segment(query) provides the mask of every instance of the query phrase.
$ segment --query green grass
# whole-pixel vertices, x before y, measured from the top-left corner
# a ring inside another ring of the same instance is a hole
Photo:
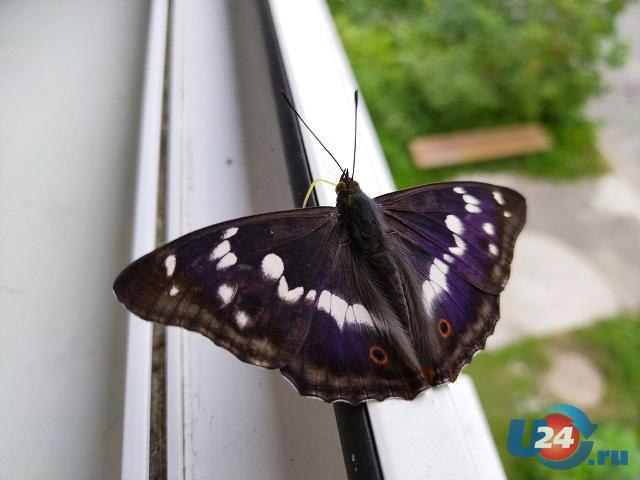
[[[508,477],[521,480],[556,479],[604,479],[619,480],[640,478],[640,326],[640,313],[604,320],[592,326],[563,335],[525,340],[499,350],[480,353],[465,370],[474,380]],[[600,426],[591,437],[595,442],[595,449],[628,449],[630,457],[628,466],[589,466],[585,464],[566,471],[555,471],[542,466],[533,458],[516,458],[507,453],[506,442],[509,421],[513,418],[539,418],[543,409],[560,400],[544,392],[538,387],[541,377],[550,366],[549,351],[578,351],[586,355],[598,366],[605,381],[605,392],[603,400],[597,407],[585,410],[591,420]]]

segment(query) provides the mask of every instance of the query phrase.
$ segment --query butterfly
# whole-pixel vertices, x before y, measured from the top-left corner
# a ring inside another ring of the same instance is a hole
[[[499,318],[499,295],[508,280],[515,241],[524,224],[527,206],[522,195],[508,188],[478,182],[455,182],[432,184],[369,198],[345,169],[338,183],[336,207],[314,207],[257,215],[220,223],[185,235],[140,258],[125,269],[116,280],[113,288],[119,301],[140,318],[166,325],[178,326],[202,334],[243,361],[266,368],[279,369],[301,394],[329,401],[343,400],[355,404],[370,399],[382,400],[390,396],[411,399],[428,387],[455,380],[460,370],[485,343]]]
[[[518,192],[504,187],[478,182],[452,182],[427,185],[369,198],[353,177],[356,143],[352,173],[342,167],[293,107],[286,94],[282,92],[289,107],[341,169],[335,207],[313,207],[250,216],[210,226],[178,238],[133,262],[116,279],[113,289],[119,301],[140,318],[161,324],[181,327],[204,335],[245,362],[280,371],[302,395],[356,404],[369,399],[383,400],[389,397],[412,399],[431,386],[455,380],[461,370],[492,334],[499,316],[499,295],[508,280],[515,242],[526,221],[526,201]],[[355,95],[357,128],[358,91]]]

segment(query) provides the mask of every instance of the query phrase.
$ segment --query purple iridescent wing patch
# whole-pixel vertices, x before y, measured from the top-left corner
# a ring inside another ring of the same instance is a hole
[[[499,294],[507,283],[516,238],[524,226],[526,215],[526,202],[520,194],[510,189],[493,185],[471,182],[456,182],[429,185],[377,197],[390,235],[402,245],[419,275],[427,316],[424,320],[424,333],[434,329],[442,345],[439,358],[430,375],[434,384],[455,380],[462,366],[470,361],[475,352],[483,348],[499,317]]]

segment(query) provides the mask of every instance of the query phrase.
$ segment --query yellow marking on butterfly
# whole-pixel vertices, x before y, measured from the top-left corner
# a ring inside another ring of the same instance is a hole
[[[312,192],[318,182],[323,182],[333,186],[335,188],[337,184],[334,183],[324,179],[316,179],[311,183],[303,201],[302,208],[305,208]]]

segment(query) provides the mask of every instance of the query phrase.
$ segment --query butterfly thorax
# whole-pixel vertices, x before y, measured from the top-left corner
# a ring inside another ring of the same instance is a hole
[[[398,251],[390,241],[389,237],[386,233],[386,229],[379,205],[362,191],[356,181],[348,179],[341,181],[336,189],[338,194],[336,207],[343,233],[346,237],[343,241],[348,242],[350,249],[354,254],[362,256],[362,264],[368,264],[380,282],[385,283],[398,273]],[[340,188],[342,183],[346,183],[344,188]]]
[[[336,206],[340,221],[348,238],[351,247],[371,255],[382,254],[386,246],[384,231],[378,205],[361,190],[357,182],[348,178],[341,181],[336,188],[337,194],[337,202]]]

